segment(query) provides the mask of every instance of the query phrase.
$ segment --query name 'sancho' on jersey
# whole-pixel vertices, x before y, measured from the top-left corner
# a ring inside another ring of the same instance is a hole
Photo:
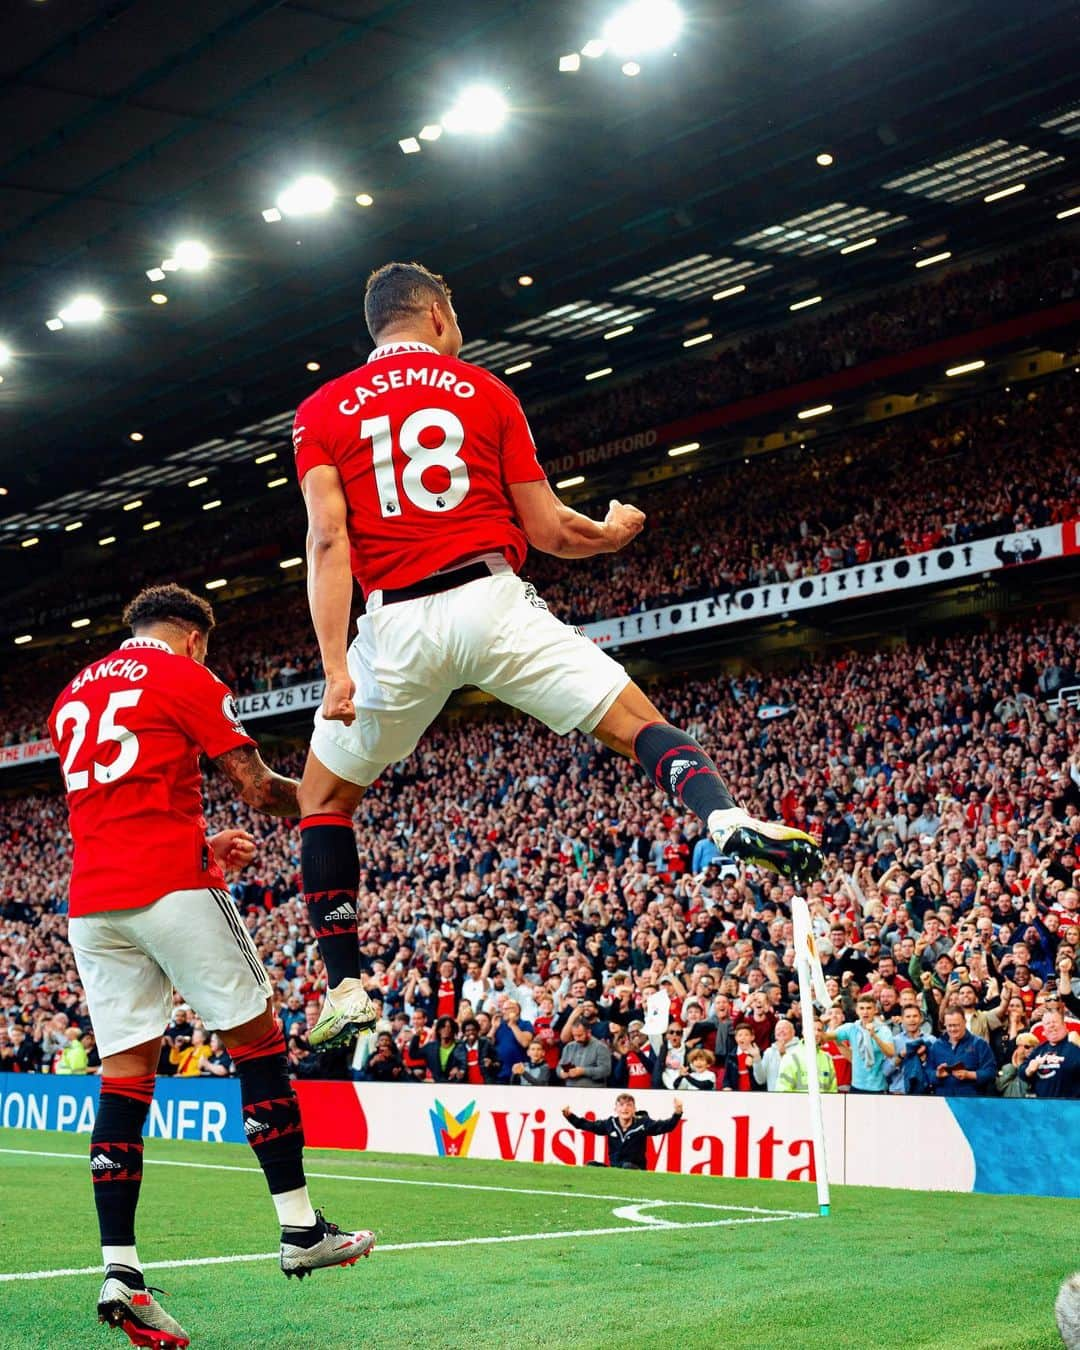
[[[408,587],[435,573],[488,553],[501,553],[516,572],[524,561],[528,544],[515,511],[510,487],[545,479],[527,421],[514,393],[488,371],[415,341],[376,347],[365,365],[325,384],[299,406],[294,423],[293,440],[299,482],[321,465],[335,467],[345,499],[352,571],[367,597],[373,590]]]

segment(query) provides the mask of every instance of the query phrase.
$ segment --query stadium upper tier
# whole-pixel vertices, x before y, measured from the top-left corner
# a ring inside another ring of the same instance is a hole
[[[799,450],[798,446],[710,475],[680,480],[634,493],[649,517],[645,535],[623,554],[567,563],[533,553],[525,568],[559,616],[577,623],[768,582],[804,577],[837,567],[1068,520],[1080,515],[1080,462],[1075,451],[1075,405],[1080,392],[1078,377],[1070,370],[1037,386],[1019,387],[964,405],[933,408]],[[220,628],[213,638],[211,664],[242,694],[315,676],[320,669],[303,593],[296,585],[219,607]],[[121,596],[114,573],[92,583],[108,588],[110,611],[115,612],[142,582],[175,579],[197,585],[225,568],[220,558],[262,554],[303,548],[302,508],[294,491],[275,520],[285,544],[267,544],[265,518],[255,512],[232,517],[227,530],[205,528],[205,548],[188,539],[180,560],[153,545],[125,574]],[[108,649],[118,639],[111,633],[80,647],[17,652],[0,675],[0,722],[4,744],[42,736],[49,703],[79,662]]]

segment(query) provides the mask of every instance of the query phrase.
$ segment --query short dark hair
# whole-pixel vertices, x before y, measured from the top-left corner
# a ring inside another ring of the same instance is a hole
[[[434,273],[419,263],[390,262],[372,272],[367,281],[364,304],[365,320],[372,339],[378,342],[381,335],[392,325],[417,316],[434,300],[449,306],[451,293],[443,277]]]
[[[146,587],[136,595],[124,610],[123,619],[135,634],[141,629],[160,623],[171,623],[183,627],[196,629],[205,636],[211,631],[215,623],[213,611],[208,601],[174,582],[161,585]]]

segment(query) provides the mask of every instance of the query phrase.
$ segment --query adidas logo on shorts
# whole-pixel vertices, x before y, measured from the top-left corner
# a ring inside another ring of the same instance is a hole
[[[112,1160],[102,1153],[91,1157],[90,1163],[91,1169],[95,1171],[114,1170],[122,1170],[122,1164]]]
[[[324,916],[323,917],[323,922],[338,922],[356,919],[356,911],[352,904],[346,902]]]
[[[253,1118],[244,1118],[244,1133],[248,1137],[270,1130],[270,1126]]]

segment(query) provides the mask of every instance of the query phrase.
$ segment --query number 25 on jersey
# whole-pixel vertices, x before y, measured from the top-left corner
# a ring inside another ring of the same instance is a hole
[[[63,772],[68,793],[88,788],[91,768],[96,784],[110,784],[130,771],[137,761],[140,747],[136,733],[115,719],[118,712],[136,707],[143,693],[142,688],[112,692],[98,720],[94,735],[95,748],[111,743],[120,747],[107,765],[94,758],[89,769],[73,769],[86,738],[92,717],[91,709],[82,700],[72,700],[63,704],[56,716],[55,724],[57,740],[62,741],[69,726],[73,729],[63,762]]]
[[[406,462],[401,475],[401,489],[409,502],[421,510],[438,513],[456,508],[467,496],[470,486],[468,467],[459,454],[465,439],[464,427],[459,418],[449,410],[429,408],[415,411],[403,421],[397,434],[397,445]],[[360,437],[372,443],[372,464],[382,517],[399,516],[402,508],[394,459],[395,439],[389,415],[362,421]],[[439,491],[424,485],[424,475],[430,470],[439,471],[437,481],[450,482]],[[432,448],[420,443],[424,432],[442,431],[441,444]]]

